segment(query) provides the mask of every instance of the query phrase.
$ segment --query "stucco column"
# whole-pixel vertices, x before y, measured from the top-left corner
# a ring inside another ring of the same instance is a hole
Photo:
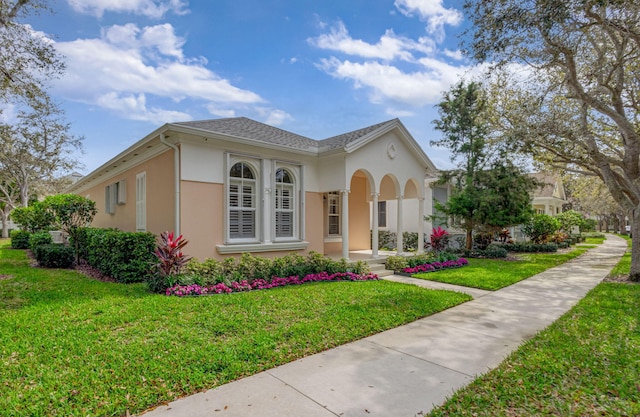
[[[403,234],[404,230],[403,221],[403,195],[399,195],[397,198],[397,230],[396,235],[397,233],[397,254],[400,255],[403,253]]]
[[[417,253],[424,253],[424,198],[418,198],[418,244]]]
[[[372,209],[372,220],[373,224],[372,231],[372,257],[377,259],[378,255],[379,238],[378,209],[378,203],[379,193],[372,193],[373,208]]]
[[[348,204],[349,194],[349,190],[345,189],[344,190],[340,190],[341,194],[341,206],[342,210],[341,215],[342,241],[342,257],[349,260],[349,208]]]

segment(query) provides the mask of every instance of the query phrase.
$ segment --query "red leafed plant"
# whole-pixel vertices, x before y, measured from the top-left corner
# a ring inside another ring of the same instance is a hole
[[[446,247],[448,243],[449,239],[449,235],[447,231],[438,226],[438,228],[433,228],[430,236],[430,240],[431,246],[434,251],[439,252],[443,251]]]
[[[181,269],[191,258],[181,251],[188,242],[181,235],[174,239],[174,233],[166,231],[160,234],[160,241],[156,248],[155,254],[158,260],[156,268],[162,276],[170,276],[179,274]]]

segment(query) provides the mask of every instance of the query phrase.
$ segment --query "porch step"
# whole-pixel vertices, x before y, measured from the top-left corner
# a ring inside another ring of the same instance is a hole
[[[383,263],[377,262],[368,263],[370,268],[371,272],[379,276],[377,277],[383,277],[391,275],[393,275],[393,271],[385,269],[385,264]]]

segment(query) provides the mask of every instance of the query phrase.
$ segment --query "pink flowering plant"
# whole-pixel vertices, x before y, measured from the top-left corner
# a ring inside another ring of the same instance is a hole
[[[468,261],[464,258],[460,258],[456,260],[448,260],[441,262],[432,262],[419,265],[412,267],[404,268],[401,272],[412,274],[426,272],[433,272],[444,269],[455,268],[461,267],[467,265]]]
[[[256,279],[251,282],[247,280],[235,281],[228,283],[223,282],[212,285],[204,286],[198,284],[182,285],[175,285],[167,289],[165,294],[169,296],[192,296],[212,294],[225,294],[267,289],[291,285],[298,285],[306,283],[315,282],[344,281],[362,281],[375,280],[379,279],[377,275],[372,273],[358,274],[351,272],[340,272],[331,274],[327,272],[321,272],[319,273],[309,274],[301,278],[299,276],[279,277],[274,277],[269,281],[262,279]]]
[[[432,249],[436,252],[440,252],[444,251],[447,246],[449,242],[449,233],[444,229],[439,226],[437,228],[433,228],[430,237],[430,242]]]
[[[162,275],[167,276],[179,274],[190,258],[181,251],[188,242],[181,235],[174,239],[174,233],[166,231],[160,234],[160,241],[156,248],[155,253],[157,259],[156,270]]]

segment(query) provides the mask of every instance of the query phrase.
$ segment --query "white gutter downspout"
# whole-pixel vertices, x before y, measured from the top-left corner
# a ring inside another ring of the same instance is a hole
[[[175,221],[174,232],[175,236],[180,236],[180,159],[179,148],[175,145],[168,142],[166,140],[164,133],[160,133],[160,142],[174,150],[174,176],[175,198]]]

